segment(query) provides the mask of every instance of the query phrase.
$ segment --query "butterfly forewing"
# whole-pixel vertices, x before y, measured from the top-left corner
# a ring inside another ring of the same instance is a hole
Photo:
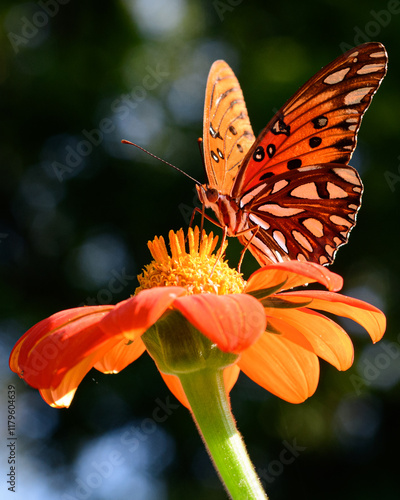
[[[207,82],[204,112],[203,141],[205,164],[209,187],[216,189],[222,194],[230,194],[239,169],[246,155],[255,140],[249,119],[242,91],[238,81],[232,70],[223,60],[217,60],[211,67]]]
[[[380,43],[372,42],[357,47],[344,54],[322,69],[304,85],[296,93],[273,118],[257,139],[244,161],[233,189],[233,196],[238,197],[270,176],[304,166],[331,162],[347,164],[356,146],[356,139],[361,120],[386,72],[387,56],[384,46]]]

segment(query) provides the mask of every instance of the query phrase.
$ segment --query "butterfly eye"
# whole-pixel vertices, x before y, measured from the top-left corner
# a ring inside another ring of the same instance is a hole
[[[214,203],[218,200],[219,196],[219,193],[217,189],[213,188],[208,188],[206,192],[206,194],[207,198],[210,203]]]

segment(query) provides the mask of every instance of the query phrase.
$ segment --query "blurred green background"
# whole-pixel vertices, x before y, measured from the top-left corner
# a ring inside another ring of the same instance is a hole
[[[242,85],[254,131],[258,133],[282,104],[314,73],[349,47],[371,40],[383,41],[389,54],[389,71],[364,119],[352,165],[359,170],[365,185],[363,205],[349,243],[339,251],[332,269],[345,277],[344,293],[369,301],[387,312],[388,328],[385,340],[373,346],[367,335],[351,322],[343,323],[355,342],[356,354],[353,368],[343,374],[321,361],[321,381],[315,396],[299,406],[283,402],[241,375],[232,393],[233,410],[251,456],[271,499],[399,499],[400,313],[398,305],[400,177],[399,113],[400,109],[400,2],[396,0],[277,2],[226,0],[208,2],[200,0],[48,1],[26,2],[1,0],[0,86],[0,267],[0,372],[1,498],[28,499],[201,499],[218,500],[227,498],[188,413],[168,391],[147,353],[118,375],[107,376],[92,370],[82,383],[69,410],[51,409],[8,368],[8,355],[16,340],[33,324],[59,310],[86,304],[116,303],[135,291],[136,276],[151,259],[145,243],[151,238],[187,226],[190,213],[197,203],[193,181],[120,141],[129,138],[203,182],[205,178],[196,140],[201,135],[204,92],[209,67],[214,60],[222,57],[233,67]],[[8,384],[17,386],[17,494],[6,491],[6,417]],[[295,448],[291,464],[283,464],[279,456],[288,447]],[[248,253],[243,268],[246,277],[258,266]],[[236,265],[240,246],[232,239],[229,256]],[[156,408],[165,408],[165,421],[157,423],[151,417]],[[118,465],[110,461],[115,449],[122,454]]]

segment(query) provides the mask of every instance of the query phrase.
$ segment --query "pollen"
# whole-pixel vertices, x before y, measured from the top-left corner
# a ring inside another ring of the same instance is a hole
[[[169,239],[170,253],[168,251],[163,237],[157,237],[147,243],[154,260],[144,268],[143,272],[138,277],[140,286],[136,289],[135,294],[145,289],[163,286],[176,286],[185,287],[190,294],[209,293],[219,294],[242,293],[245,287],[246,283],[241,274],[229,267],[228,263],[224,261],[222,255],[226,249],[227,241],[218,252],[213,253],[217,246],[218,236],[214,237],[212,231],[208,236],[204,230],[200,238],[200,229],[196,225],[195,229],[189,228],[186,243],[184,233],[182,229],[176,232],[170,230]]]

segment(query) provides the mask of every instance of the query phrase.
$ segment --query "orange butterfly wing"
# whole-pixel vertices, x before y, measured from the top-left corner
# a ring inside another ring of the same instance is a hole
[[[280,109],[261,133],[248,153],[240,170],[240,175],[236,182],[233,195],[239,196],[264,180],[270,171],[276,174],[295,169],[301,166],[332,162],[346,164],[348,163],[356,146],[357,135],[362,118],[381,82],[386,73],[387,63],[387,55],[383,44],[371,42],[359,46],[340,56],[322,69],[300,88],[292,98]]]
[[[238,81],[231,68],[222,60],[215,61],[210,70],[207,83],[204,112],[203,137],[204,158],[208,184],[212,188],[217,189],[220,194],[230,194],[239,169],[244,159],[255,139],[248,115],[242,91]]]

